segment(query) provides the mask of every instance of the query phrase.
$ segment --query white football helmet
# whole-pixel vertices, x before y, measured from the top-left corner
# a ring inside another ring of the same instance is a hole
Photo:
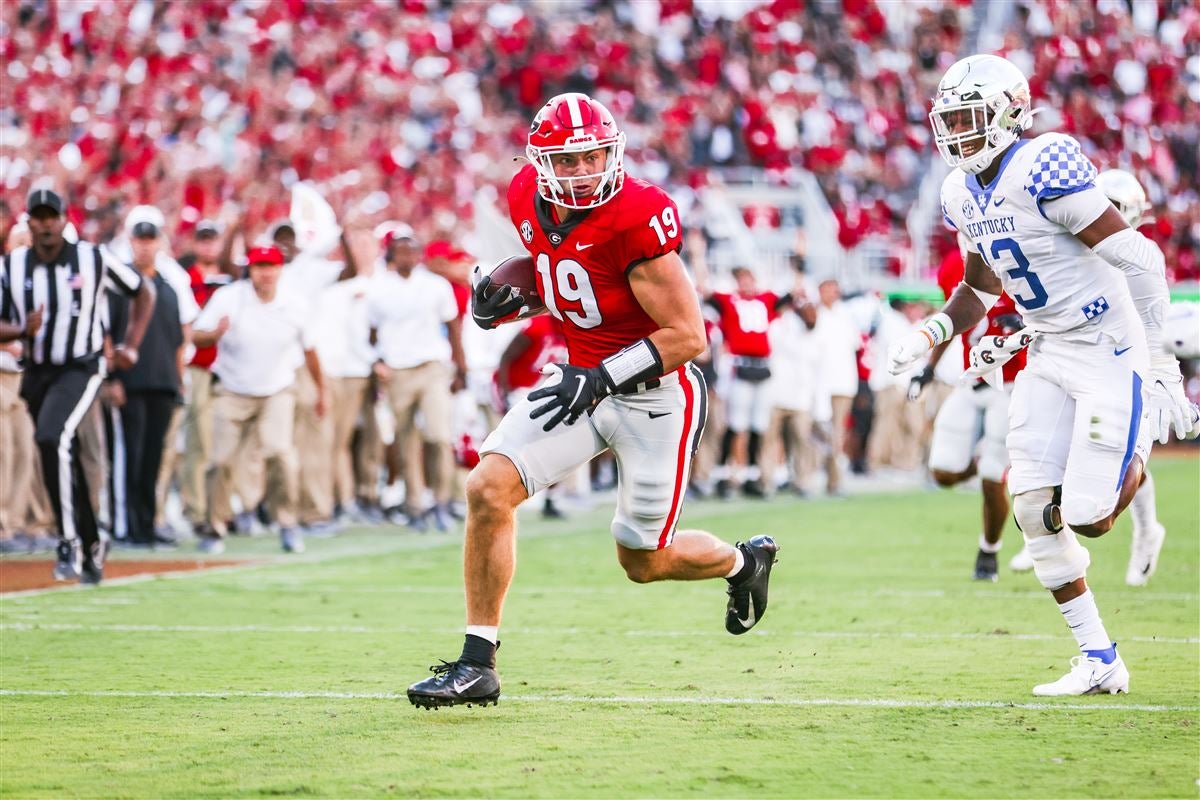
[[[1165,348],[1181,360],[1200,358],[1200,303],[1193,302],[1170,303],[1164,322],[1162,338]]]
[[[1150,208],[1145,191],[1135,176],[1125,170],[1111,169],[1100,173],[1097,179],[1098,186],[1123,216],[1130,227],[1136,229],[1142,224],[1144,215]]]
[[[1006,59],[992,55],[976,55],[958,61],[949,68],[940,81],[929,117],[939,152],[948,164],[970,174],[980,173],[1004,150],[1019,139],[1032,117],[1029,83],[1017,67]]]

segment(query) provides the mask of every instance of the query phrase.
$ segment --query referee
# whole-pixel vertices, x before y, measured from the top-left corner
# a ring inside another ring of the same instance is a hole
[[[77,427],[95,398],[103,376],[103,337],[101,320],[107,286],[133,298],[125,341],[114,353],[114,364],[122,370],[133,367],[155,303],[154,287],[132,269],[116,261],[95,244],[82,241],[69,244],[62,235],[66,224],[64,200],[53,191],[41,188],[30,193],[27,204],[32,243],[5,256],[0,274],[0,342],[24,338],[26,366],[21,392],[33,419],[45,485],[54,509],[60,537],[53,575],[57,581],[78,578],[86,584],[101,581],[108,541],[101,539],[79,455]]]

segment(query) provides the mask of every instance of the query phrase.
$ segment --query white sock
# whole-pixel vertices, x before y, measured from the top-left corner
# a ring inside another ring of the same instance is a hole
[[[745,563],[745,558],[741,548],[735,546],[735,561],[732,569],[727,573],[726,578],[731,578],[737,574],[743,567]]]
[[[468,635],[473,635],[486,640],[495,645],[498,641],[498,626],[467,625],[465,632]]]
[[[1130,505],[1130,510],[1135,538],[1152,530],[1157,523],[1155,488],[1151,474],[1147,470],[1143,483],[1135,494]]]
[[[1092,591],[1088,589],[1085,593],[1058,606],[1077,641],[1081,651],[1086,654],[1090,651],[1109,651],[1112,647],[1112,642],[1103,625]]]
[[[987,542],[985,536],[981,533],[979,541],[979,548],[981,552],[992,554],[998,553],[1002,546],[1002,540],[992,543]]]

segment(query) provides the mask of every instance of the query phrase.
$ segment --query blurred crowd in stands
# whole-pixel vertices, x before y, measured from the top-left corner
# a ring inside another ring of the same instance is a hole
[[[21,197],[34,179],[50,177],[65,192],[83,236],[101,241],[114,234],[124,211],[140,202],[162,208],[174,231],[185,237],[200,219],[227,217],[235,204],[254,228],[284,215],[289,183],[312,179],[339,210],[377,219],[407,219],[426,240],[449,235],[480,198],[496,203],[509,176],[533,110],[549,96],[569,89],[593,93],[613,110],[628,132],[630,171],[671,188],[686,211],[690,194],[723,179],[726,168],[757,167],[775,184],[789,185],[798,166],[815,174],[837,219],[841,246],[853,248],[872,235],[906,245],[905,218],[930,159],[927,102],[942,71],[961,54],[966,33],[988,20],[987,3],[781,0],[698,4],[689,1],[531,4],[324,0],[154,2],[150,0],[21,1],[4,4],[0,40],[7,71],[0,88],[0,157],[6,192]],[[1147,185],[1158,216],[1154,226],[1177,280],[1198,277],[1197,151],[1200,144],[1200,9],[1186,0],[1146,2],[1048,0],[1018,3],[1000,51],[1028,71],[1043,124],[1076,134],[1098,165],[1130,168]]]

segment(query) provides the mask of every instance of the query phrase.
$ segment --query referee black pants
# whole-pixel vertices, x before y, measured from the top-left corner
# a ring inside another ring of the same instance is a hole
[[[56,518],[60,537],[69,540],[80,540],[86,549],[99,538],[95,511],[80,458],[80,447],[77,432],[81,422],[97,396],[101,381],[97,361],[61,366],[30,366],[23,375],[21,394],[26,403],[35,426],[35,439],[41,455],[42,475]]]

